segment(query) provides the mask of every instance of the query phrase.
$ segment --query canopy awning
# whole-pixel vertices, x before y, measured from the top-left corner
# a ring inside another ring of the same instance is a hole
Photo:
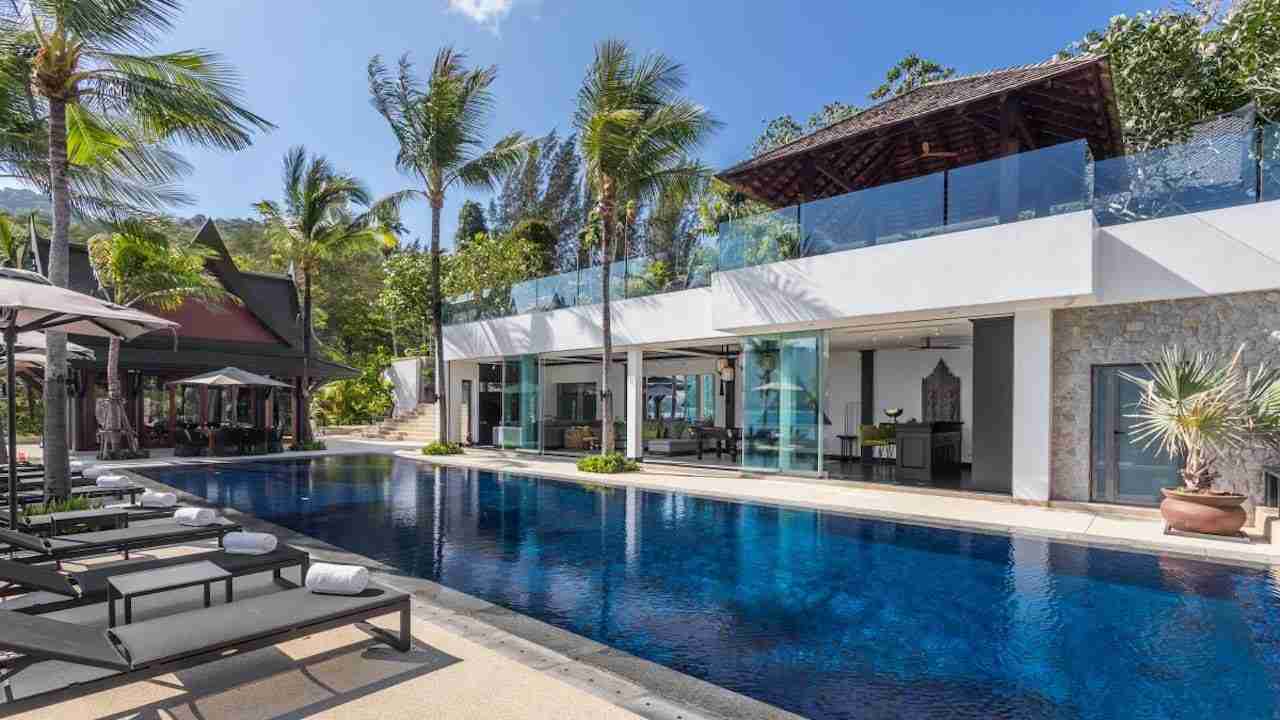
[[[168,385],[191,385],[211,387],[267,387],[292,388],[289,384],[264,376],[233,367],[226,367],[219,370],[212,371],[188,378],[169,382]]]

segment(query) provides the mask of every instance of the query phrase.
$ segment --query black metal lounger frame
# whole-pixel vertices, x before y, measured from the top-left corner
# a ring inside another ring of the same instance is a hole
[[[79,558],[122,553],[127,560],[131,551],[158,548],[190,541],[216,539],[219,547],[223,546],[224,537],[227,533],[242,530],[238,523],[218,523],[213,525],[193,526],[182,525],[180,529],[168,534],[151,535],[133,540],[126,537],[112,542],[88,543],[81,547],[54,550],[46,542],[43,552],[10,544],[7,549],[11,560],[27,563],[54,562],[60,565],[61,561]],[[75,535],[49,538],[74,541]],[[30,555],[17,556],[16,552],[26,552]],[[129,526],[145,530],[149,526]],[[45,538],[34,538],[39,541]]]
[[[133,683],[199,666],[224,658],[249,652],[332,629],[356,625],[363,631],[402,652],[409,652],[412,648],[410,595],[396,593],[385,604],[366,608],[308,624],[294,626],[238,643],[226,643],[211,647],[180,657],[133,669],[93,662],[76,656],[63,656],[55,652],[43,657],[23,657],[0,661],[0,681],[5,703],[0,709],[0,715],[5,716],[120,685]],[[116,670],[121,673],[76,684],[14,701],[10,680],[29,666],[49,660],[61,660],[72,664]],[[393,633],[365,622],[395,612],[400,613],[399,632]],[[117,649],[122,655],[123,662],[129,662],[125,651],[117,644]]]

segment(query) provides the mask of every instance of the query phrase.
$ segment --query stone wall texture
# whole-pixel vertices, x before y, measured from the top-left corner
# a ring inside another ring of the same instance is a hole
[[[1091,376],[1094,365],[1140,363],[1153,360],[1162,346],[1175,343],[1192,350],[1213,350],[1232,354],[1242,343],[1246,344],[1244,359],[1250,367],[1265,359],[1274,364],[1280,361],[1280,346],[1269,336],[1280,328],[1280,292],[1269,291],[1157,302],[1055,310],[1053,333],[1054,352],[1053,375],[1054,412],[1052,434],[1051,498],[1086,502],[1090,497]],[[1260,469],[1263,462],[1273,459],[1253,451],[1223,466],[1220,486],[1248,494],[1256,503],[1264,494]]]

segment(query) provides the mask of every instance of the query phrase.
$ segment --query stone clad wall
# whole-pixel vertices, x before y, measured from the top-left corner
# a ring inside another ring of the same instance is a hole
[[[1192,350],[1215,350],[1231,354],[1243,343],[1247,343],[1244,360],[1250,367],[1265,359],[1274,364],[1280,361],[1280,347],[1269,335],[1280,328],[1280,292],[1269,291],[1190,299],[1057,310],[1054,314],[1053,343],[1053,387],[1054,409],[1052,436],[1051,496],[1056,500],[1089,501],[1090,489],[1091,369],[1094,365],[1139,363],[1151,360],[1163,345],[1176,343]],[[1249,457],[1224,467],[1220,486],[1249,494],[1256,503],[1264,493],[1260,472],[1263,458],[1252,452]]]

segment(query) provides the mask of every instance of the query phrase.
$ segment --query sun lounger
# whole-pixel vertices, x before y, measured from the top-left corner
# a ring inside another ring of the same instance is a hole
[[[0,679],[6,703],[16,701],[13,680],[26,669],[43,661],[58,661],[75,666],[116,671],[113,675],[91,679],[54,692],[81,695],[97,687],[135,682],[209,663],[229,655],[243,653],[331,629],[361,623],[364,630],[404,653],[412,648],[410,595],[373,585],[362,594],[353,596],[323,595],[299,588],[117,627],[108,630],[0,609],[0,648],[20,656],[0,661],[4,671]],[[367,620],[393,613],[401,615],[398,634],[363,624]],[[47,694],[30,696],[42,704],[50,701]]]
[[[0,608],[31,614],[38,614],[107,601],[107,581],[110,577],[203,561],[211,562],[236,577],[271,571],[277,583],[290,589],[298,586],[282,576],[282,569],[298,566],[300,579],[305,578],[310,565],[309,555],[304,551],[283,545],[271,552],[258,555],[234,554],[221,550],[125,563],[84,571],[63,573],[52,568],[0,560],[0,581],[11,584],[0,595],[23,594],[0,602]]]
[[[189,526],[170,521],[160,521],[117,529],[42,538],[14,530],[0,529],[0,543],[6,544],[10,559],[25,563],[56,562],[73,558],[120,553],[127,559],[131,550],[155,548],[207,539],[217,539],[220,545],[225,533],[241,530],[239,524],[220,518],[215,524],[204,526]]]
[[[72,497],[83,497],[88,499],[111,497],[128,497],[130,501],[145,492],[146,488],[136,485],[121,487],[73,486],[71,492]],[[28,490],[18,492],[18,501],[20,505],[40,504],[45,501],[44,490]],[[0,505],[8,505],[7,487],[0,494]]]

